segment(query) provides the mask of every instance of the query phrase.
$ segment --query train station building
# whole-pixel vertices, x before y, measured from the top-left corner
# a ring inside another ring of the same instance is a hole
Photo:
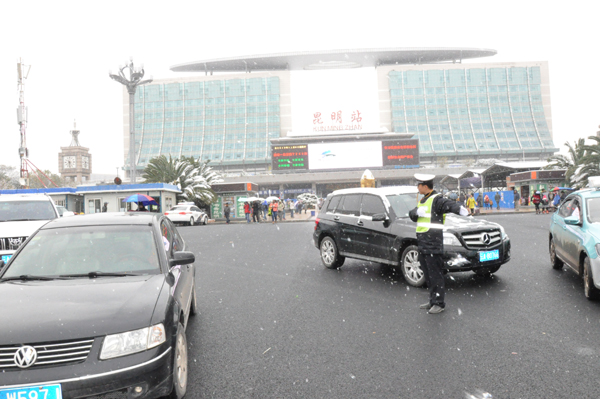
[[[415,168],[431,168],[446,174],[461,174],[479,160],[490,159],[507,162],[543,161],[558,150],[553,141],[548,62],[483,63],[472,60],[495,55],[496,50],[464,48],[392,48],[286,53],[195,61],[172,66],[174,72],[198,73],[194,76],[158,80],[138,88],[135,98],[136,167],[141,172],[152,158],[161,155],[198,157],[223,173],[226,181],[252,181],[259,184],[259,190],[291,190],[288,194],[303,191],[325,194],[332,189],[356,185],[365,169],[371,170],[381,185],[409,183]],[[377,122],[369,128],[362,124],[360,110],[315,110],[310,129],[296,129],[292,119],[292,74],[329,69],[374,68],[376,74]],[[124,130],[125,170],[129,170],[129,99],[124,91]]]

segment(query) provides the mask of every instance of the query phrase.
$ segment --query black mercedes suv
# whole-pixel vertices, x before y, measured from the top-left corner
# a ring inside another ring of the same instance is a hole
[[[321,260],[327,268],[336,269],[342,266],[346,257],[376,262],[400,267],[407,283],[418,288],[426,283],[419,263],[416,233],[416,223],[412,222],[408,216],[409,211],[417,206],[418,192],[416,187],[400,186],[398,187],[345,189],[336,191],[328,195],[315,222],[313,240],[316,247],[320,250]],[[443,240],[445,268],[449,272],[472,271],[479,275],[487,275],[497,272],[502,264],[510,261],[510,241],[503,228],[499,224],[479,219],[448,214],[445,218]]]

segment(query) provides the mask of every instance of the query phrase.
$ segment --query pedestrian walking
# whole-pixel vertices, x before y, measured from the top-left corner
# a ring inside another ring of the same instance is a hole
[[[490,199],[488,195],[486,194],[484,198],[484,205],[487,210],[489,207],[490,211],[492,208],[492,204]]]
[[[298,200],[296,204],[296,208],[298,215],[300,215],[302,211],[303,204],[301,200]]]
[[[554,207],[554,211],[556,211],[560,204],[561,200],[559,193],[556,193],[553,199],[553,201],[552,203]]]
[[[292,200],[290,199],[288,199],[287,204],[287,208],[289,209],[290,213],[290,217],[293,218],[294,218],[294,204]]]
[[[226,219],[226,224],[229,224],[230,222],[230,214],[231,210],[228,203],[226,203],[224,209],[224,215]]]
[[[264,201],[262,207],[263,214],[263,218],[266,222],[268,219],[267,219],[269,207],[266,201]]]
[[[270,209],[272,219],[272,223],[275,224],[277,221],[278,203],[278,201],[274,200],[273,200],[270,205],[269,207]]]
[[[260,223],[260,204],[258,201],[254,201],[252,204],[252,212],[253,222],[258,223]]]
[[[514,207],[515,211],[518,211],[520,206],[520,195],[517,189],[515,188],[513,188],[514,202]]]
[[[541,200],[541,196],[539,191],[536,191],[532,197],[531,196],[531,201],[534,205],[535,206],[536,214],[541,214],[540,209]]]
[[[434,175],[420,174],[414,174],[420,194],[424,195],[416,207],[409,212],[410,219],[417,224],[416,230],[419,253],[419,260],[429,292],[429,301],[419,306],[422,309],[427,309],[429,314],[435,314],[443,312],[445,308],[445,285],[443,269],[444,263],[442,258],[443,250],[443,231],[444,215],[448,213],[460,214],[464,216],[468,215],[468,211],[457,202],[444,198],[433,190],[433,183]]]
[[[542,214],[548,214],[549,212],[548,207],[550,202],[548,197],[548,193],[545,192],[545,189],[542,189],[541,196],[541,208]]]
[[[286,220],[285,200],[281,202],[279,202],[278,207],[278,216],[280,221],[285,220]]]
[[[244,202],[244,211],[246,219],[248,224],[251,222],[250,219],[250,206],[248,202]]]
[[[500,210],[500,207],[501,195],[499,191],[497,191],[494,197],[494,198],[496,202],[496,206],[498,211]]]
[[[467,207],[470,212],[470,215],[475,215],[475,207],[476,203],[474,198],[473,193],[471,193],[468,198],[466,204]]]
[[[104,202],[102,210],[103,213],[106,213],[107,211],[108,202]]]

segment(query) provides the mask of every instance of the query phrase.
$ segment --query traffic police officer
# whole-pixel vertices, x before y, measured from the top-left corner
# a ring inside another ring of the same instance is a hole
[[[420,305],[420,309],[426,309],[431,314],[443,313],[445,306],[444,298],[445,294],[445,286],[443,268],[443,232],[444,214],[449,213],[459,214],[464,216],[468,215],[468,211],[457,202],[445,198],[433,190],[433,180],[436,175],[424,174],[415,174],[414,176],[417,181],[419,193],[424,196],[419,202],[417,206],[409,212],[410,219],[417,224],[416,232],[419,251],[419,261],[429,290],[430,298],[428,303]]]

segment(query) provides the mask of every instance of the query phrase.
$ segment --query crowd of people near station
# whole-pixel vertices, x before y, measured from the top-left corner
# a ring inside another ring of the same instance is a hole
[[[274,224],[280,221],[284,221],[287,217],[294,219],[296,214],[307,214],[310,205],[301,200],[287,199],[276,199],[269,201],[262,200],[260,201],[244,202],[244,213],[247,224],[253,223],[270,222]],[[227,224],[230,224],[231,209],[230,204],[226,202],[224,209],[224,214]]]
[[[514,210],[519,210],[521,206],[527,206],[531,204],[535,207],[536,214],[547,214],[556,209],[568,194],[567,189],[547,191],[544,189],[535,191],[531,197],[527,198],[523,198],[517,189],[513,189],[514,206]],[[493,209],[500,210],[500,203],[502,199],[502,195],[500,191],[496,191],[493,197],[488,194],[480,194],[475,197],[475,192],[467,193],[461,193],[451,192],[446,196],[450,199],[455,200],[465,206],[469,211],[471,215],[474,215],[478,209],[493,211]]]

